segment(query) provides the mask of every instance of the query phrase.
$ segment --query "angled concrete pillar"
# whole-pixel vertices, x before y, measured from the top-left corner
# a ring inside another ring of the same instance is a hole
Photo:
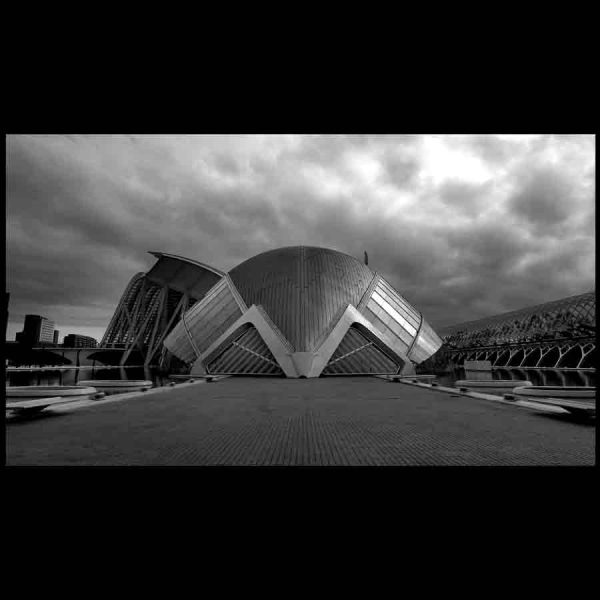
[[[195,375],[207,374],[207,365],[212,359],[215,352],[245,324],[252,324],[256,329],[287,378],[314,378],[319,377],[351,326],[356,323],[362,326],[383,344],[400,365],[400,373],[404,375],[415,374],[414,363],[396,346],[392,337],[379,331],[352,305],[348,305],[346,309],[327,337],[316,350],[308,352],[294,352],[294,349],[272,322],[265,317],[260,306],[253,305],[232,324],[193,364],[190,374]]]
[[[364,327],[377,338],[381,340],[388,349],[402,365],[401,374],[410,374],[414,373],[414,366],[408,357],[397,348],[391,338],[391,336],[376,330],[369,320],[364,317],[354,306],[348,305],[346,309],[334,327],[329,335],[319,347],[312,353],[314,356],[310,371],[307,377],[319,377],[322,372],[329,362],[331,358],[351,326],[356,323]]]
[[[299,378],[300,377],[314,377],[314,375],[311,375],[315,354],[312,352],[297,352],[290,355]]]
[[[295,362],[292,359],[293,349],[280,332],[275,330],[273,325],[266,320],[258,306],[253,305],[230,326],[195,362],[192,368],[192,372],[196,372],[200,369],[206,369],[207,359],[231,336],[241,327],[245,324],[252,324],[256,329],[286,376],[290,378],[295,378],[299,377]]]

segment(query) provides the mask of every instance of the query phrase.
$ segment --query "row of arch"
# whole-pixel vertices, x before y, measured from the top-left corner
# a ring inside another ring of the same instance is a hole
[[[494,370],[500,379],[526,380],[530,380],[533,385],[552,386],[582,386],[587,387],[596,385],[595,380],[595,373],[591,371],[573,370],[575,371],[556,369],[540,369],[516,368],[508,367],[506,368],[498,367]]]
[[[543,346],[518,346],[506,348],[496,348],[466,350],[454,355],[454,359],[459,363],[469,360],[489,360],[493,367],[521,367],[544,368],[567,368],[580,369],[591,368],[595,365],[596,357],[595,342],[581,343],[564,342],[559,344]]]

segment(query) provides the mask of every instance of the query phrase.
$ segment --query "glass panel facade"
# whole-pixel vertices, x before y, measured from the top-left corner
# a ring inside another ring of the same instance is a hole
[[[422,316],[415,309],[386,282],[380,278],[364,310],[364,314],[373,324],[378,331],[387,334],[393,334],[397,340],[398,350],[404,353],[412,346],[421,325]]]
[[[163,342],[164,345],[170,352],[181,360],[187,363],[193,363],[196,357],[196,354],[181,320],[175,325],[175,326]]]
[[[240,317],[242,313],[227,283],[223,280],[216,285],[203,300],[197,303],[186,313],[184,318],[175,327],[164,343],[167,348],[180,359],[186,362],[192,362],[197,358],[194,344],[200,353],[205,352],[214,341],[219,337]]]
[[[384,334],[394,334],[397,339],[398,348],[402,353],[406,353],[413,339],[410,335],[399,327],[395,330],[388,326],[374,311],[367,307],[364,313],[365,317],[370,321],[377,330]],[[381,314],[387,316],[385,312],[381,308]],[[375,306],[379,306],[376,303]],[[392,319],[388,316],[390,320]]]
[[[418,330],[421,320],[421,315],[401,296],[382,279],[380,279],[376,289],[377,293],[393,306],[397,312],[398,312]]]
[[[416,341],[411,350],[409,357],[412,360],[419,363],[425,360],[434,354],[442,346],[442,341],[439,337],[427,322],[424,320],[422,326]]]
[[[398,312],[394,306],[384,298],[376,291],[373,294],[372,299],[384,309],[388,316],[403,327],[408,333],[414,337],[417,332],[417,328]],[[389,325],[390,319],[386,320],[383,316],[384,322]]]

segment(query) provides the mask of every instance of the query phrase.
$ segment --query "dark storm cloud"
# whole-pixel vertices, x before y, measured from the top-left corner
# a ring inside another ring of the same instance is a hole
[[[452,180],[448,180],[440,185],[434,192],[439,201],[447,205],[450,209],[471,214],[477,214],[480,207],[485,204],[487,200],[487,196],[490,192],[490,184],[486,183],[482,184]]]
[[[492,135],[482,135],[480,136],[473,136],[469,137],[468,142],[475,154],[480,155],[482,159],[496,165],[501,165],[509,161],[511,157],[519,152],[519,142],[502,140]]]
[[[419,162],[417,158],[413,157],[401,157],[388,152],[384,156],[382,162],[387,176],[392,184],[401,189],[410,186],[419,172]]]
[[[490,136],[281,136],[197,137],[175,136],[70,136],[10,136],[7,142],[7,277],[11,300],[11,321],[18,322],[26,312],[40,313],[72,328],[98,327],[100,337],[128,280],[137,272],[147,270],[155,260],[145,251],[156,250],[187,256],[226,270],[257,253],[281,246],[301,244],[330,247],[361,258],[367,250],[371,266],[382,274],[437,327],[587,291],[594,287],[594,171],[593,137],[506,139]]]
[[[563,223],[572,213],[574,208],[573,191],[573,185],[559,172],[548,167],[526,172],[515,193],[507,202],[507,207],[517,215],[526,219],[539,231],[549,226],[553,226]]]

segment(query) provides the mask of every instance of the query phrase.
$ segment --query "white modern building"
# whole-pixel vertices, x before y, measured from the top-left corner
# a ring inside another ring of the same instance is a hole
[[[147,364],[168,353],[188,365],[191,373],[286,376],[291,378],[336,375],[414,373],[414,366],[435,353],[443,343],[420,313],[381,275],[356,258],[334,250],[314,247],[294,246],[268,251],[247,260],[226,273],[193,260],[162,253],[152,253],[159,260],[148,273],[136,275],[127,288],[101,345],[126,347],[123,363],[133,349],[141,350]]]

